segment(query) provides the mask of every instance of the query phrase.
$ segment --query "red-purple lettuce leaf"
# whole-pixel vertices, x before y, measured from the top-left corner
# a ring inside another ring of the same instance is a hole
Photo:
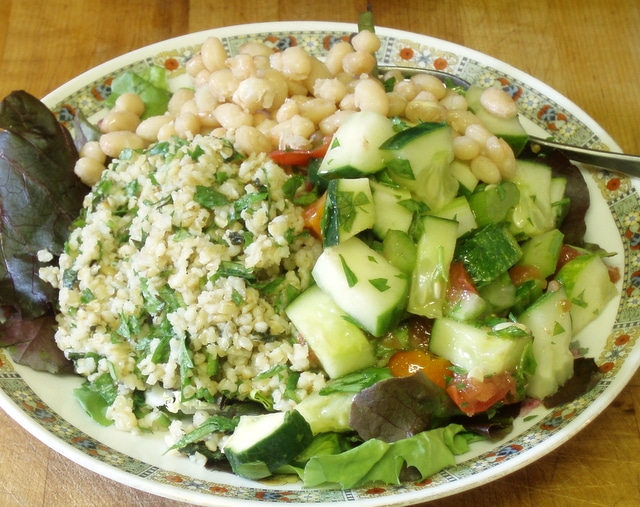
[[[75,175],[73,171],[78,154],[68,131],[45,105],[36,98],[24,91],[14,91],[0,103],[0,304],[14,308],[25,319],[37,318],[50,311],[56,300],[56,290],[38,277],[37,251],[47,249],[55,256],[61,253],[72,223],[77,218],[88,189]]]
[[[421,432],[444,424],[461,412],[444,390],[429,380],[423,372],[419,372],[407,377],[391,378],[380,381],[358,393],[353,399],[350,416],[350,425],[363,440],[378,439],[389,443],[408,438]]]
[[[2,345],[7,347],[13,359],[16,363],[28,366],[35,370],[48,372],[53,374],[72,372],[73,370],[71,361],[67,360],[62,352],[56,345],[53,336],[56,323],[52,312],[35,319],[25,320],[15,313],[3,324],[1,333]]]

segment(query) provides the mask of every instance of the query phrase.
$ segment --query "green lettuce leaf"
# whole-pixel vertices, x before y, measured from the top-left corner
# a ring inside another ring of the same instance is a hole
[[[117,76],[113,81],[111,85],[111,93],[104,104],[109,108],[113,107],[117,98],[124,93],[130,92],[138,94],[145,104],[145,111],[141,118],[144,119],[152,116],[161,115],[166,112],[171,95],[169,90],[168,77],[165,69],[158,66],[151,66],[137,72],[127,71]]]
[[[403,471],[408,467],[418,474],[418,480],[422,480],[455,463],[455,456],[468,451],[470,440],[476,440],[477,436],[467,433],[461,425],[451,424],[447,426],[423,432],[409,438],[392,443],[387,443],[377,439],[371,439],[358,446],[339,454],[327,454],[315,456],[309,459],[304,469],[303,479],[305,487],[334,486],[338,485],[345,489],[359,487],[370,483],[401,484]]]

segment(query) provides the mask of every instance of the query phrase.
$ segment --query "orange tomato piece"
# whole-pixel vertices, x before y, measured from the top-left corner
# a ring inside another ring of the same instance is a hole
[[[519,286],[530,280],[534,280],[537,279],[542,280],[542,276],[539,268],[535,266],[531,265],[515,265],[509,269],[509,275],[512,281],[515,286]]]
[[[393,376],[398,377],[404,377],[409,376],[421,371],[433,382],[444,390],[447,384],[447,379],[452,376],[450,369],[452,365],[448,360],[433,355],[427,352],[419,350],[411,350],[409,351],[397,351],[389,360],[388,366]]]
[[[305,228],[309,229],[313,235],[319,239],[322,239],[322,230],[321,223],[326,201],[326,193],[325,193],[315,201],[306,207],[303,212],[303,217]]]

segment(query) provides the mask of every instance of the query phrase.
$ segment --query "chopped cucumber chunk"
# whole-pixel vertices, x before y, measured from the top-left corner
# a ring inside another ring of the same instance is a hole
[[[523,353],[531,345],[532,339],[530,335],[524,332],[519,332],[514,335],[507,333],[507,327],[518,326],[514,323],[506,323],[499,332],[487,326],[461,322],[445,317],[434,320],[429,346],[429,351],[450,361],[455,365],[462,368],[474,376],[483,377],[504,372],[514,372],[520,364]]]
[[[375,361],[373,347],[362,330],[350,320],[347,314],[336,305],[329,295],[321,290],[318,286],[314,285],[307,289],[291,303],[285,309],[286,314],[318,359],[323,368],[331,378],[336,378],[360,369],[373,365]]]
[[[511,180],[517,185],[520,194],[519,201],[512,210],[510,218],[511,224],[511,230],[516,236],[533,237],[556,227],[556,211],[552,208],[551,191],[552,172],[550,167],[538,161],[517,160],[515,177]]]
[[[280,467],[290,462],[297,457],[304,448],[312,442],[313,435],[309,424],[299,412],[293,410],[286,412],[278,412],[252,416],[245,415],[240,417],[239,424],[224,446],[224,452],[234,472],[243,477],[250,479],[257,479],[268,477]]]
[[[397,324],[404,311],[408,287],[408,277],[376,251],[371,248],[356,236],[346,241],[325,249],[317,260],[312,272],[315,281],[322,290],[331,296],[332,300],[357,323],[374,336],[380,336]]]
[[[522,252],[522,256],[517,264],[533,266],[539,269],[542,278],[546,278],[555,273],[564,237],[563,233],[557,229],[552,229],[530,239],[521,244]]]
[[[412,224],[413,218],[413,213],[404,203],[409,202],[412,198],[410,191],[399,187],[395,187],[374,181],[370,182],[372,192],[375,211],[375,222],[373,226],[373,231],[379,239],[385,238],[388,230],[392,229],[407,232]]]
[[[459,196],[454,199],[448,204],[438,211],[432,213],[433,215],[438,217],[445,218],[458,222],[458,238],[465,234],[478,227],[478,223],[466,197],[464,196]]]
[[[350,416],[352,401],[357,393],[348,393],[338,392],[325,395],[314,392],[308,396],[295,407],[304,417],[309,424],[314,435],[319,433],[332,432],[342,432],[351,430],[350,423]]]
[[[411,127],[396,134],[381,146],[387,157],[387,167],[392,179],[422,200],[433,210],[439,210],[456,197],[459,186],[458,181],[449,170],[450,165],[454,158],[452,133],[450,127],[445,123],[431,123],[425,122]]]
[[[487,129],[495,135],[503,139],[510,145],[513,150],[515,155],[518,156],[526,145],[529,137],[526,131],[517,116],[509,119],[501,118],[487,111],[481,104],[480,98],[485,89],[476,85],[472,85],[466,92],[466,96],[470,110],[479,118]]]
[[[386,154],[378,148],[395,133],[392,121],[384,115],[369,111],[361,111],[353,114],[338,128],[334,135],[329,148],[318,170],[318,175],[327,178],[347,178],[360,177],[375,173],[384,168],[386,163]]]
[[[326,200],[321,223],[323,243],[325,247],[335,245],[363,231],[373,227],[376,215],[372,194],[368,178],[356,178],[354,179],[336,179],[329,181],[326,193]]]
[[[400,230],[390,229],[383,239],[382,254],[390,263],[408,276],[412,273],[416,263],[417,251],[417,246],[411,238],[408,233]]]
[[[412,274],[407,310],[411,313],[432,318],[438,317],[443,315],[446,299],[446,293],[449,280],[449,273],[458,234],[458,222],[435,216],[428,215],[423,218],[423,231],[418,241],[416,261]]]
[[[572,325],[570,311],[571,304],[568,299],[565,289],[561,287],[558,291],[545,293],[530,307],[520,315],[519,321],[530,329],[534,337],[532,350],[536,365],[535,373],[528,378],[527,395],[541,399],[553,394],[573,375],[574,357],[569,347],[572,336]]]
[[[573,332],[577,333],[596,318],[601,313],[605,306],[617,293],[617,289],[610,279],[608,269],[599,255],[595,254],[583,254],[575,258],[563,266],[557,275],[557,279],[565,286],[568,297],[571,302],[571,312]]]
[[[522,252],[518,242],[505,226],[498,224],[491,224],[473,231],[460,241],[456,247],[455,258],[463,262],[469,274],[478,288],[496,279],[514,265],[520,259]]]
[[[520,194],[517,186],[513,183],[509,181],[502,181],[501,183],[493,185],[479,185],[474,192],[468,196],[468,202],[477,222],[480,227],[491,224],[496,224],[506,221],[512,209],[519,201]]]

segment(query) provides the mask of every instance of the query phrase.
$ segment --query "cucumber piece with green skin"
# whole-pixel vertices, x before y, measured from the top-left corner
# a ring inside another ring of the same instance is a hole
[[[380,336],[396,325],[403,314],[409,285],[408,277],[384,258],[382,254],[372,249],[356,236],[346,241],[325,249],[316,261],[312,274],[318,286],[346,313],[365,330],[375,336]]]
[[[301,401],[295,408],[302,414],[309,424],[314,435],[319,433],[334,432],[343,432],[352,430],[350,423],[350,418],[351,406],[354,398],[357,393],[351,393],[337,392],[325,395],[314,392]]]
[[[494,185],[484,185],[478,186],[474,192],[467,197],[468,202],[476,221],[479,226],[504,222],[507,218],[512,209],[519,202],[520,194],[517,185],[509,181],[503,181]]]
[[[485,89],[476,85],[472,85],[467,90],[465,95],[468,103],[469,108],[481,121],[486,128],[492,133],[498,137],[503,139],[510,145],[516,156],[520,154],[528,142],[529,136],[517,116],[509,119],[501,118],[487,111],[481,103],[480,98]]]
[[[380,146],[395,133],[392,122],[389,118],[379,113],[368,111],[360,111],[349,116],[334,134],[327,152],[317,172],[319,176],[326,178],[355,178],[369,175],[377,172],[386,166],[386,153],[380,150]]]
[[[565,196],[567,181],[565,177],[552,177],[550,191],[550,195],[552,210],[554,211],[556,228],[560,226],[566,217],[569,211],[571,202],[569,198]]]
[[[285,310],[289,319],[311,349],[330,378],[337,378],[357,370],[371,366],[375,363],[373,347],[364,332],[350,320],[349,316],[335,304],[331,297],[317,286],[313,285],[307,289],[289,304]]]
[[[490,306],[493,313],[499,314],[504,311],[509,309],[515,304],[517,289],[511,280],[510,274],[506,271],[497,278],[488,284],[483,286],[478,289],[479,294]]]
[[[429,352],[449,360],[455,365],[480,378],[504,372],[514,372],[520,364],[524,352],[532,343],[531,335],[522,330],[516,323],[504,323],[500,332],[496,332],[496,326],[492,328],[474,323],[466,323],[443,317],[434,320],[429,345]],[[506,336],[505,332],[507,328],[517,326],[515,336]]]
[[[313,435],[309,424],[300,413],[295,410],[284,412],[278,412],[251,416],[245,415],[240,417],[238,425],[225,444],[223,450],[233,470],[237,475],[254,480],[270,476],[280,467],[287,464],[297,457],[312,441]]]
[[[399,132],[382,144],[380,148],[387,156],[387,168],[392,179],[397,183],[410,191],[429,206],[433,210],[439,210],[456,197],[460,183],[449,170],[450,165],[454,159],[453,138],[450,127],[445,123],[434,123],[424,122]]]
[[[467,197],[463,196],[458,196],[443,208],[436,212],[431,213],[435,216],[452,220],[458,222],[458,237],[459,237],[477,228],[478,226],[475,216],[469,204]]]
[[[324,210],[321,221],[321,226],[323,242],[323,246],[333,246],[357,234],[374,226],[376,215],[369,179],[365,178],[345,179],[341,178],[329,181],[327,189]]]
[[[508,231],[506,226],[499,224],[490,224],[472,232],[460,241],[456,247],[455,258],[463,262],[472,280],[478,288],[491,282],[496,279],[518,262],[522,255],[522,251],[515,237]]]
[[[573,375],[574,357],[570,349],[570,344],[573,334],[570,310],[572,305],[568,299],[564,287],[554,292],[546,292],[518,317],[518,321],[529,328],[534,338],[532,350],[536,365],[535,372],[529,377],[526,391],[528,396],[541,399],[553,394]]]
[[[372,180],[370,183],[375,211],[375,222],[372,228],[374,232],[379,239],[384,239],[388,230],[392,229],[407,232],[412,224],[413,218],[413,212],[406,206],[403,203],[409,202],[412,198],[411,192],[406,189],[391,186]]]
[[[529,239],[521,244],[522,252],[522,256],[517,264],[533,266],[539,269],[541,278],[546,278],[555,273],[561,249],[563,245],[564,235],[559,229],[553,229]]]
[[[416,263],[417,249],[416,245],[407,232],[395,229],[391,229],[387,231],[382,243],[382,254],[390,263],[408,276],[412,273]]]
[[[456,221],[430,215],[422,218],[423,226],[423,231],[418,241],[415,267],[412,273],[407,310],[411,313],[431,318],[439,317],[443,315],[446,299],[446,294],[449,278],[449,273],[458,234],[458,225]]]
[[[556,227],[556,211],[552,208],[551,191],[552,173],[550,167],[538,161],[528,160],[517,160],[515,176],[510,180],[517,185],[519,192],[519,201],[512,209],[509,217],[511,224],[511,230],[516,236],[533,237]]]
[[[617,295],[618,291],[610,279],[608,269],[600,256],[596,254],[582,254],[570,261],[561,268],[556,277],[565,287],[570,301],[573,332],[578,333],[599,315],[607,303]]]
[[[450,165],[449,170],[454,177],[459,181],[459,194],[467,196],[473,192],[479,183],[479,179],[471,172],[470,163],[455,159]]]

